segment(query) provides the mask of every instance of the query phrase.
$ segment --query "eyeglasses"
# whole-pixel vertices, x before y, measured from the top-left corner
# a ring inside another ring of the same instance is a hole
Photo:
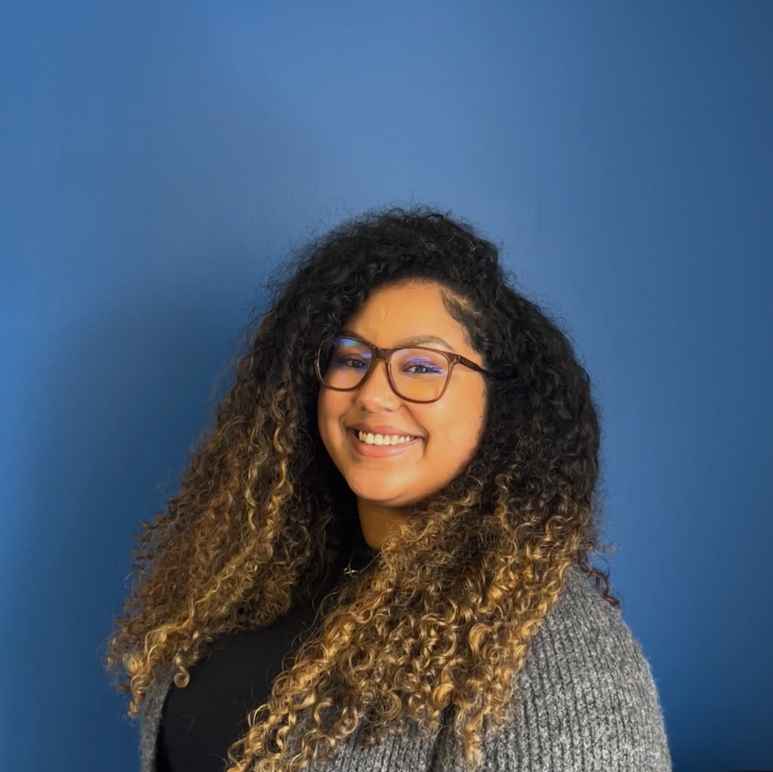
[[[493,378],[511,377],[488,371],[460,354],[419,346],[395,348],[380,348],[353,335],[343,334],[320,344],[315,361],[315,368],[317,376],[324,387],[336,390],[347,391],[358,388],[375,368],[378,359],[385,360],[389,384],[394,392],[403,399],[413,402],[426,403],[434,402],[442,397],[448,385],[454,366],[458,363]]]

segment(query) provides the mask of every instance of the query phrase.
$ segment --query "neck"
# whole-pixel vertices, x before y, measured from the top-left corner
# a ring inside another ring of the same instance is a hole
[[[395,507],[389,507],[370,501],[358,498],[357,505],[361,534],[367,544],[374,550],[379,549],[390,532],[396,529],[398,525],[407,521],[410,517],[402,509]]]

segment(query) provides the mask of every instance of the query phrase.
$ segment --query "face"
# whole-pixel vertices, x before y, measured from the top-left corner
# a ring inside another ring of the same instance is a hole
[[[455,365],[444,395],[435,403],[415,403],[403,399],[392,390],[388,380],[385,363],[379,360],[367,379],[354,390],[341,391],[320,387],[317,409],[319,433],[329,454],[356,497],[364,536],[371,546],[377,546],[393,522],[401,518],[400,508],[417,502],[447,485],[472,458],[477,448],[485,419],[486,389],[484,375],[459,363]],[[434,335],[444,339],[448,346],[430,341],[421,345],[461,354],[483,367],[482,357],[466,342],[464,327],[449,315],[443,304],[440,285],[432,283],[404,283],[378,289],[345,324],[345,328],[377,346],[396,347],[406,338],[423,334]],[[371,426],[386,425],[395,427],[395,433],[417,435],[421,438],[391,455],[370,456],[360,453],[351,426],[363,422]]]

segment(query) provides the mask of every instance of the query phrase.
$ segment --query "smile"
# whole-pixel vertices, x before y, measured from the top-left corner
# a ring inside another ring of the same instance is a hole
[[[361,455],[369,457],[383,457],[397,455],[404,453],[407,449],[421,441],[422,437],[417,437],[408,441],[401,441],[395,444],[369,444],[360,440],[358,436],[358,430],[354,429],[348,429],[347,434],[354,449]]]

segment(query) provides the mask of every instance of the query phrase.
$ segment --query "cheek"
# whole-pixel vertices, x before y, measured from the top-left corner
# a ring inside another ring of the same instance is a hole
[[[329,390],[325,390],[318,399],[317,407],[318,421],[319,425],[329,424],[339,420],[344,408],[340,397]]]
[[[349,403],[346,395],[327,391],[317,400],[317,426],[319,434],[328,451],[332,453],[335,448],[339,448],[346,439],[343,426],[342,419],[349,410]]]
[[[432,422],[427,427],[431,437],[443,445],[448,453],[464,454],[476,446],[483,426],[485,405],[482,396],[478,390],[468,389],[454,393],[454,398],[442,405],[442,410],[438,410],[432,417]]]
[[[333,414],[329,400],[325,398],[318,399],[317,416],[317,425],[320,436],[326,447],[330,450],[331,430],[331,423],[334,419]]]

